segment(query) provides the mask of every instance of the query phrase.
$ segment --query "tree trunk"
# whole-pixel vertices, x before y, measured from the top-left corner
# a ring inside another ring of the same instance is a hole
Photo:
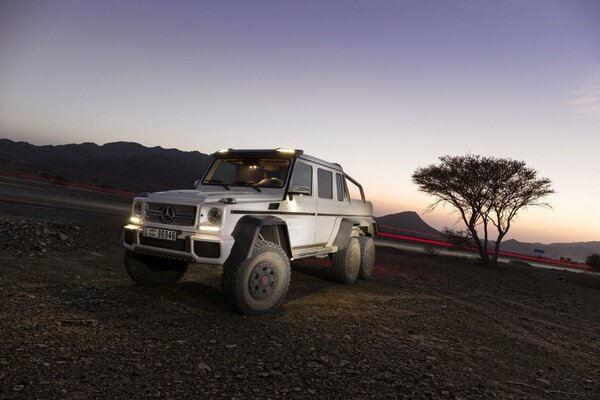
[[[489,266],[491,265],[491,261],[488,254],[485,250],[479,238],[476,230],[474,226],[468,226],[468,228],[475,242],[476,246],[478,250],[481,261],[485,266]]]
[[[493,259],[493,266],[497,267],[498,263],[498,259],[500,248],[501,242],[504,236],[504,234],[500,233],[496,241],[494,250]]]

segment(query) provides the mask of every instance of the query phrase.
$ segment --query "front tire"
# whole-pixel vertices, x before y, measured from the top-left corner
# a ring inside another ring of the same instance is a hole
[[[332,259],[332,266],[331,268],[334,280],[340,283],[349,285],[354,283],[358,277],[361,261],[361,251],[358,239],[354,237],[350,237],[347,245],[344,249],[340,250],[333,254]]]
[[[361,258],[358,278],[364,280],[369,280],[372,276],[375,259],[375,247],[374,240],[370,237],[364,236],[359,237],[359,241],[361,253]]]
[[[279,245],[269,241],[257,240],[250,258],[238,264],[228,264],[224,266],[222,278],[222,287],[225,297],[235,310],[246,315],[258,315],[273,312],[281,307],[288,290],[291,276],[291,269],[287,255]]]
[[[157,287],[176,284],[185,274],[188,267],[188,263],[180,261],[159,258],[147,255],[135,254],[126,250],[124,258],[125,269],[132,280],[141,286],[150,287]]]

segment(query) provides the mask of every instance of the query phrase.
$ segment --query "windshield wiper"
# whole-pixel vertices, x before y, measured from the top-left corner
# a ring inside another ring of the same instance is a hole
[[[262,190],[254,184],[249,183],[244,181],[234,181],[236,182],[232,182],[231,185],[237,185],[242,186],[251,187],[259,192],[262,192]]]
[[[215,183],[220,185],[223,186],[226,190],[230,190],[230,188],[225,184],[224,184],[222,180],[206,180],[202,182],[203,184],[206,183]]]

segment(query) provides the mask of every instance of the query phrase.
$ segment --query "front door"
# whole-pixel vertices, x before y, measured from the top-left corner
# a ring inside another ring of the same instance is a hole
[[[310,164],[299,161],[297,161],[295,165],[290,184],[290,190],[296,187],[309,188],[308,194],[294,194],[291,201],[289,197],[286,200],[286,214],[285,218],[288,229],[292,249],[298,249],[304,247],[313,247],[313,243],[315,227],[315,219],[316,207],[315,194],[313,188],[314,176],[315,170]]]
[[[336,215],[339,210],[338,202],[334,196],[334,188],[333,184],[334,176],[334,170],[323,167],[317,167],[317,212],[314,243],[325,246],[328,242],[336,222]]]

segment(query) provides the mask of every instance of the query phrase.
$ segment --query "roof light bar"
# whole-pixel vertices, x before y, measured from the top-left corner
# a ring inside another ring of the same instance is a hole
[[[216,152],[221,153],[226,153],[231,149],[227,148],[223,148],[221,149],[220,149]]]
[[[275,150],[278,152],[288,154],[295,154],[296,152],[296,150],[287,148],[279,148]]]

